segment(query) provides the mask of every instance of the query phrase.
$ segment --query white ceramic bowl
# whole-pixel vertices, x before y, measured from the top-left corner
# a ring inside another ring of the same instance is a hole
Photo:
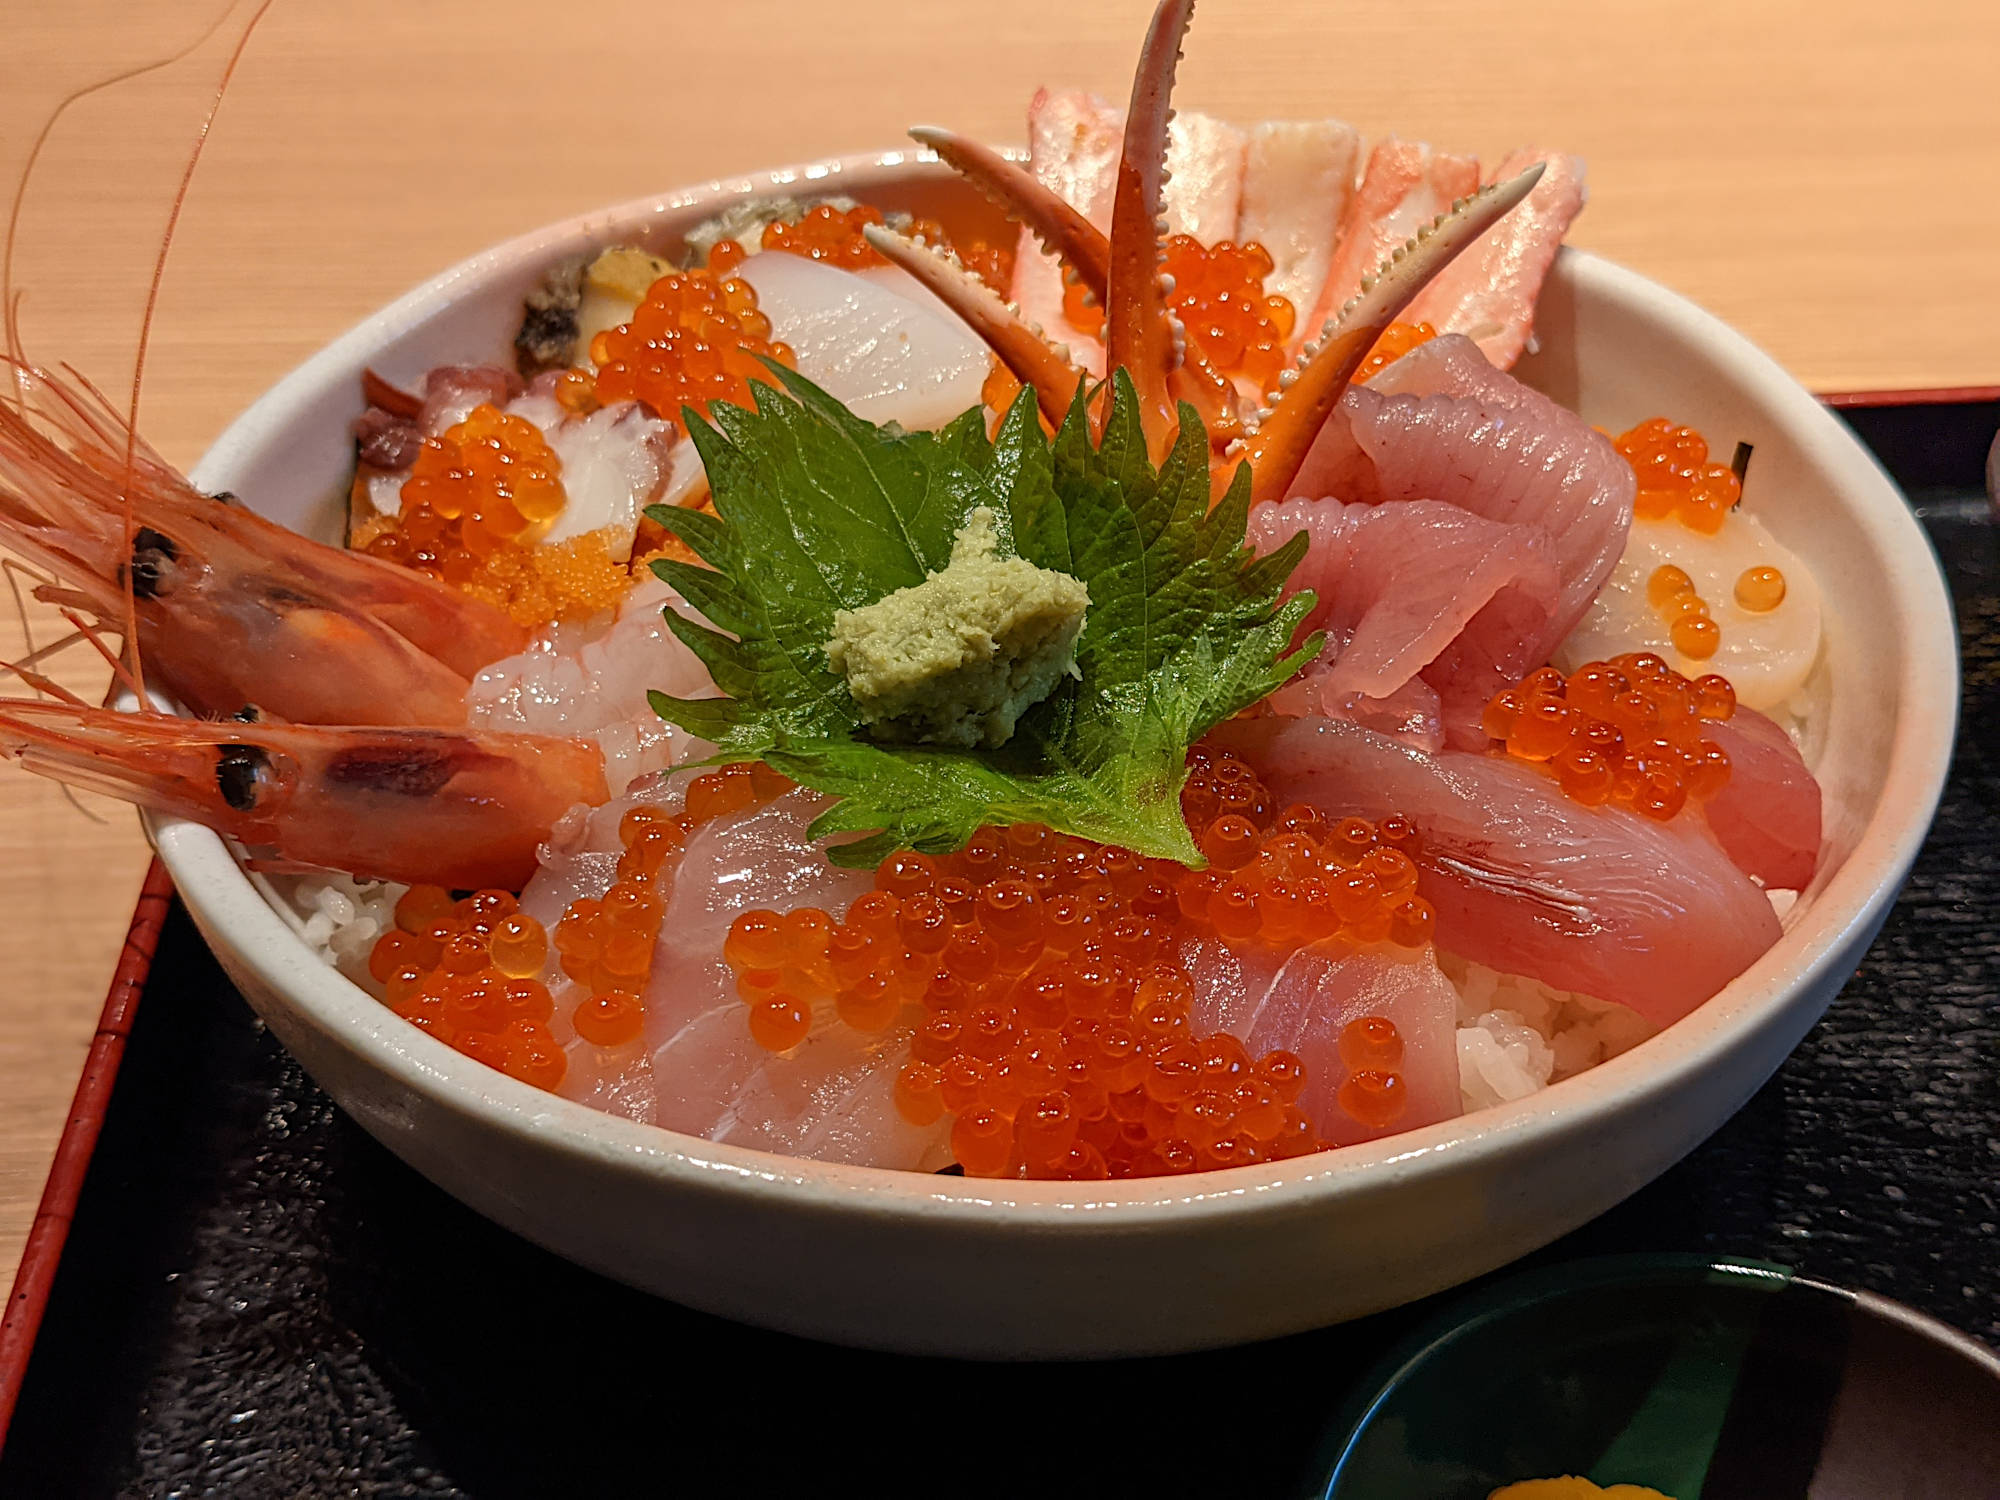
[[[1901,497],[1852,436],[1768,358],[1712,317],[1638,276],[1585,254],[1564,252],[1542,300],[1539,352],[1521,373],[1606,427],[1665,412],[1756,446],[1756,510],[1814,570],[1827,598],[1832,720],[1820,773],[1827,797],[1827,858],[1780,943],[1726,990],[1652,1042],[1531,1098],[1380,1142],[1273,1165],[1175,1179],[1087,1184],[990,1182],[816,1164],[679,1136],[588,1109],[512,1081],[422,1035],[318,961],[207,829],[161,821],[156,842],[194,918],[252,1004],[322,1086],[378,1139],[448,1192],[537,1243],[631,1285],[733,1318],[841,1342],[911,1351],[1006,1357],[1142,1354],[1253,1340],[1350,1318],[1426,1295],[1490,1270],[1578,1226],[1652,1179],[1713,1131],[1767,1079],[1853,972],[1906,874],[1935,809],[1953,737],[1957,679],[1954,628],[1934,556]],[[835,190],[935,214],[960,231],[994,227],[989,207],[934,163],[897,153],[765,174],[590,214],[467,260],[372,317],[283,379],[220,437],[193,477],[291,525],[328,534],[349,472],[361,367],[411,380],[436,363],[505,359],[524,293],[555,258],[616,240],[664,245],[724,204],[755,192]]]

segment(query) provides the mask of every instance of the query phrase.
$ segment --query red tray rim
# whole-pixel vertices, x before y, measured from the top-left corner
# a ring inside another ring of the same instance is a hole
[[[0,1314],[0,1450],[3,1446],[80,1194],[114,1088],[130,1030],[174,892],[165,869],[156,858],[150,863],[23,1252],[4,1314]],[[1839,410],[2000,402],[2000,386],[1960,386],[1823,393],[1820,400]]]

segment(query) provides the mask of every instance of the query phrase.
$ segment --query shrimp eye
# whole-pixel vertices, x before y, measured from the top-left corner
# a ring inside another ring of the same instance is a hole
[[[262,747],[245,744],[226,744],[221,747],[216,773],[218,788],[225,802],[235,811],[251,812],[257,804],[260,778],[270,764],[270,755]]]
[[[178,559],[179,548],[170,537],[149,527],[141,527],[135,532],[130,574],[134,594],[141,599],[152,599],[158,596],[163,578],[169,565]]]

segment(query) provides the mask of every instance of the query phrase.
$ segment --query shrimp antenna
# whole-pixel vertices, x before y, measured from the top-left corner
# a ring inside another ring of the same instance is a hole
[[[26,363],[19,327],[20,293],[13,288],[13,263],[19,223],[31,178],[41,153],[59,121],[71,106],[94,94],[170,66],[195,52],[216,33],[236,5],[232,0],[198,34],[178,50],[162,58],[139,65],[74,90],[59,101],[42,124],[26,156],[15,188],[3,245],[0,249],[0,303],[4,303],[4,329],[7,351],[17,362]],[[16,405],[23,405],[24,397],[17,392]]]
[[[196,136],[171,207],[153,270],[140,327],[126,421],[124,466],[121,481],[124,493],[123,522],[123,550],[129,559],[136,536],[133,489],[136,478],[138,409],[151,328],[173,236],[205,144],[235,71],[259,23],[273,0],[261,0],[238,38],[218,80],[215,93]],[[138,635],[136,600],[128,570],[124,596],[126,649],[130,656],[131,674],[141,706],[147,703]]]

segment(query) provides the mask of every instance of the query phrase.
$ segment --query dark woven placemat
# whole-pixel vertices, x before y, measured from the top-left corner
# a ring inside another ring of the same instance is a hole
[[[878,1496],[1290,1495],[1307,1491],[1329,1424],[1360,1375],[1427,1306],[1248,1349],[1123,1364],[981,1366],[854,1353],[730,1325],[635,1294],[567,1265],[477,1218],[406,1169],[337,1112],[253,1019],[179,912],[168,924],[0,1470],[0,1497],[191,1496],[613,1496],[707,1492],[820,1494],[863,1487]],[[1534,1260],[1625,1250],[1691,1249],[1762,1257],[1904,1300],[2000,1347],[2000,777],[2000,559],[1989,509],[1971,490],[2000,409],[1866,413],[1858,419],[1907,484],[1948,565],[1958,604],[1966,683],[1959,747],[1937,827],[1881,939],[1821,1025],[1743,1113],[1662,1180]]]

